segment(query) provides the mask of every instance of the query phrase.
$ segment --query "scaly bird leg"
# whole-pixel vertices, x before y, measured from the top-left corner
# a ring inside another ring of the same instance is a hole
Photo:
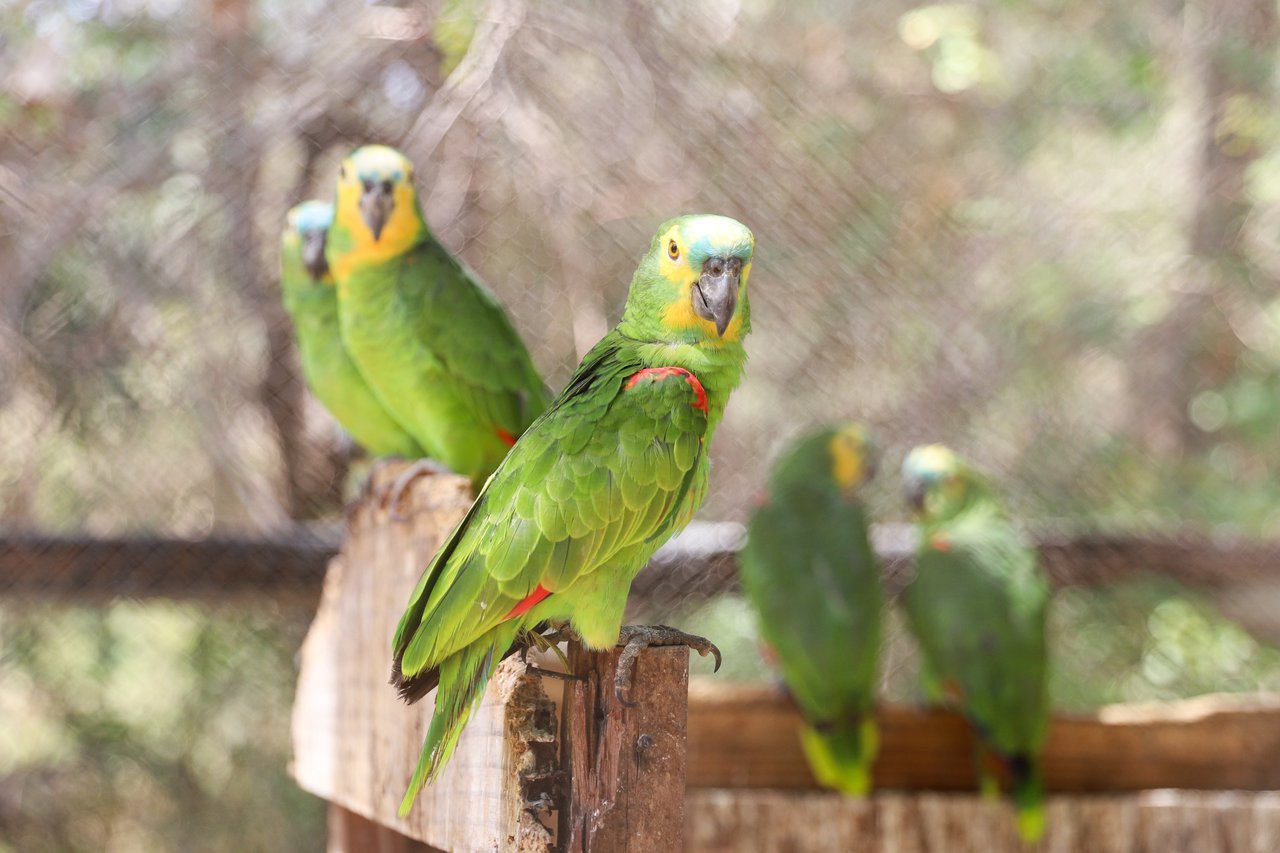
[[[445,465],[428,458],[422,458],[415,461],[392,482],[389,487],[381,491],[377,498],[379,508],[389,511],[390,519],[396,522],[406,521],[407,517],[400,512],[400,505],[409,486],[416,480],[424,476],[452,473]]]
[[[635,660],[643,648],[654,646],[686,646],[697,651],[704,656],[711,654],[715,657],[715,671],[721,666],[721,654],[718,648],[706,638],[689,634],[664,625],[629,625],[621,628],[618,644],[624,647],[619,657],[615,678],[614,693],[619,702],[628,707],[633,707],[638,703],[630,701],[625,694],[630,688]]]

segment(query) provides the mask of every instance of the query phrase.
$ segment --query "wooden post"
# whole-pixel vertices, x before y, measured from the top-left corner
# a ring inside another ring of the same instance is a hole
[[[367,500],[353,509],[342,551],[329,566],[318,611],[303,646],[293,718],[293,775],[303,788],[331,802],[329,853],[370,850],[382,853],[413,853],[427,849],[525,853],[678,850],[683,826],[688,649],[647,649],[636,659],[632,694],[639,703],[630,709],[615,701],[612,679],[620,649],[594,655],[572,648],[570,661],[583,680],[565,681],[537,676],[516,656],[502,662],[439,780],[423,790],[408,817],[399,819],[395,811],[420,753],[435,697],[405,707],[388,684],[393,631],[420,573],[471,504],[469,481],[453,476],[429,476],[416,481],[403,501],[404,522]],[[391,462],[374,471],[372,494],[388,486],[405,465]],[[566,711],[557,725],[557,699]]]
[[[502,663],[440,780],[423,791],[406,819],[395,812],[418,757],[433,707],[433,696],[407,707],[389,685],[391,641],[397,621],[423,568],[472,502],[469,481],[456,476],[429,476],[415,481],[401,508],[408,518],[400,523],[367,500],[353,510],[342,551],[330,565],[317,614],[301,651],[301,666],[293,716],[294,776],[303,788],[383,828],[447,851],[551,851],[554,835],[525,804],[535,798],[555,771],[555,707],[542,685],[516,658]],[[345,850],[342,835],[355,835],[358,844],[369,838],[343,816],[330,840],[330,851]],[[373,474],[373,492],[386,487],[405,466],[386,463]]]
[[[563,711],[561,765],[569,779],[569,800],[560,816],[561,853],[649,853],[666,853],[682,849],[686,763],[688,649],[683,647],[650,648],[636,659],[629,696],[634,706],[621,705],[614,693],[614,677],[621,648],[592,654],[573,642],[569,655],[570,669],[579,680],[568,681]]]

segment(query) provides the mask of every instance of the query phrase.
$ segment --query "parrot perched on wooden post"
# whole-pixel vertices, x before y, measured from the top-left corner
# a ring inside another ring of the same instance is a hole
[[[1006,767],[1012,780],[1011,796],[1018,815],[1019,834],[1028,842],[1040,838],[1044,829],[1044,806],[1039,760],[1048,725],[1048,663],[1046,623],[1050,592],[1035,550],[1009,520],[985,480],[945,446],[932,445],[913,448],[903,463],[904,485],[921,527],[913,580],[903,593],[903,603],[910,626],[921,647],[925,685],[936,698],[951,697],[976,730],[977,768],[984,794],[998,796],[998,784],[987,763],[988,750]]]
[[[549,398],[525,345],[496,298],[471,272],[439,243],[427,227],[414,185],[412,164],[400,152],[386,146],[368,145],[355,150],[341,165],[326,255],[338,287],[341,334],[348,351],[384,405],[436,462],[472,479],[477,490],[526,428],[546,407]]]
[[[758,614],[762,638],[775,652],[785,682],[804,719],[801,741],[814,775],[821,784],[859,797],[869,792],[878,739],[874,713],[882,604],[881,568],[870,544],[867,513],[859,496],[859,488],[874,475],[875,451],[867,431],[856,423],[816,429],[797,440],[773,466],[763,504],[754,511],[747,526],[748,539],[738,559],[742,586]]]
[[[419,762],[399,811],[406,814],[422,786],[437,775],[454,751],[460,733],[502,658],[532,641],[530,634],[543,624],[574,633],[588,648],[600,650],[623,642],[628,661],[640,645],[687,644],[705,654],[716,650],[706,641],[661,626],[620,628],[631,580],[664,541],[685,526],[708,492],[708,448],[731,392],[739,383],[746,356],[743,341],[750,327],[747,285],[755,238],[743,224],[723,216],[693,215],[669,220],[660,227],[633,277],[622,319],[586,355],[568,385],[511,450],[422,575],[394,636],[392,682],[410,703],[439,684],[432,719]],[[626,670],[620,665],[616,688],[621,698]]]
[[[388,412],[366,382],[344,347],[339,330],[338,299],[334,281],[325,259],[326,235],[333,217],[333,206],[327,202],[307,201],[289,210],[281,244],[281,286],[284,304],[293,321],[303,373],[313,393],[357,443],[373,455],[418,458],[425,455],[420,445]]]

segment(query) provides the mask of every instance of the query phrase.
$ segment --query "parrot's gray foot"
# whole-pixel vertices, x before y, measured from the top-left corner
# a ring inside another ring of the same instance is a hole
[[[401,513],[400,506],[406,492],[414,481],[424,476],[452,473],[446,466],[428,457],[417,460],[397,477],[390,485],[378,495],[378,504],[381,509],[388,511],[391,519],[396,522],[405,522],[408,517]]]
[[[632,707],[639,703],[630,701],[625,694],[629,691],[635,660],[643,648],[654,646],[686,646],[697,651],[704,656],[712,654],[715,660],[715,671],[721,666],[721,651],[706,638],[686,633],[664,625],[629,625],[621,628],[618,644],[624,647],[619,657],[614,685],[616,699],[625,706]]]

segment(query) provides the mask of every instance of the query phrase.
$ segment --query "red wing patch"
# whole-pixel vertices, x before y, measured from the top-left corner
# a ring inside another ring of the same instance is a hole
[[[500,427],[495,430],[498,438],[510,447],[514,446],[517,440],[515,436],[508,431]]]
[[[527,597],[514,606],[510,612],[504,617],[504,621],[522,615],[551,594],[551,591],[546,589],[540,584]]]
[[[704,414],[708,413],[708,403],[705,388],[693,373],[681,367],[667,366],[668,367],[647,368],[639,371],[628,379],[624,388],[629,389],[638,383],[643,377],[651,377],[659,379],[671,376],[678,376],[683,378],[695,392],[695,401],[690,405]]]
[[[951,541],[942,534],[935,534],[930,540],[930,546],[936,551],[945,553],[951,549],[952,545]]]

